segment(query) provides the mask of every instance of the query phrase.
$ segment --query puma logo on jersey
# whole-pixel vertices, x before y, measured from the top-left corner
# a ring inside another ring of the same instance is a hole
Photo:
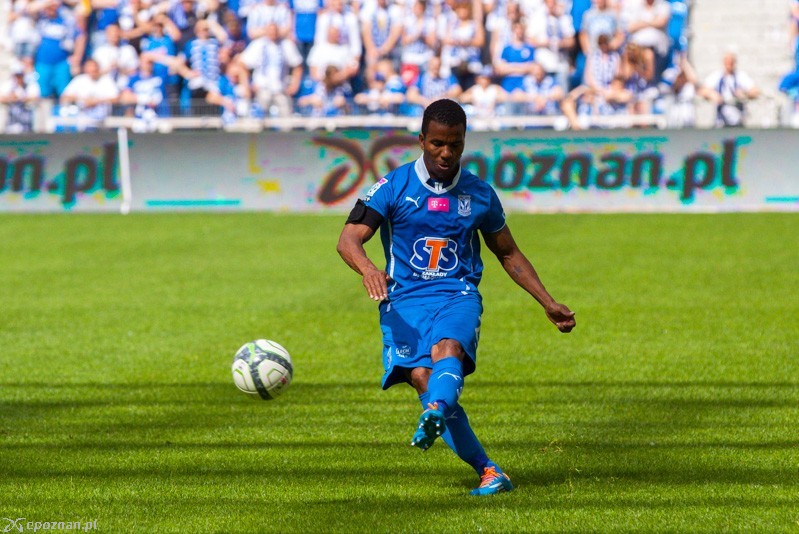
[[[419,203],[418,205],[419,200],[421,197],[419,196],[415,199],[409,196],[407,196],[406,195],[405,200],[412,203],[418,208],[419,208]]]

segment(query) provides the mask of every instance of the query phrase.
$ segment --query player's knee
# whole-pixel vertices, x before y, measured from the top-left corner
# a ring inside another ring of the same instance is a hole
[[[431,357],[434,362],[447,357],[453,356],[462,361],[465,354],[463,348],[459,342],[453,339],[442,339],[432,347],[431,353]]]
[[[420,367],[411,370],[409,374],[409,379],[412,386],[420,395],[427,391],[428,382],[432,369]]]

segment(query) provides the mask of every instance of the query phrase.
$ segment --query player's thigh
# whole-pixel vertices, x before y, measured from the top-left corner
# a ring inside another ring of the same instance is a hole
[[[445,339],[449,339],[457,341],[465,353],[472,361],[476,361],[477,347],[479,339],[482,312],[483,308],[480,297],[476,295],[463,295],[447,300],[433,317],[430,327],[430,343],[435,344]]]
[[[384,361],[384,366],[394,365],[411,368],[416,367],[431,367],[429,334],[430,330],[429,317],[431,312],[424,306],[406,306],[398,307],[393,305],[381,304],[380,323],[383,336],[384,358],[391,361]]]

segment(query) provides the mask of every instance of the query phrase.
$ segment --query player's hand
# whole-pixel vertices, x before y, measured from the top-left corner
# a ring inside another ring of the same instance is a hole
[[[384,271],[375,269],[367,272],[363,276],[363,284],[366,289],[368,294],[371,299],[379,302],[388,299],[388,294],[387,285],[390,278],[388,274]]]
[[[569,333],[576,325],[575,312],[571,311],[567,306],[559,303],[554,303],[546,308],[545,309],[546,315],[553,324],[555,324],[559,331],[563,333]]]

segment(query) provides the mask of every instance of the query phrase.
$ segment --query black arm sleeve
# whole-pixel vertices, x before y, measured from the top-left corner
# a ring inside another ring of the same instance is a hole
[[[384,217],[378,212],[365,204],[363,200],[358,199],[355,205],[351,211],[345,224],[365,224],[373,230],[377,230],[384,220]]]

